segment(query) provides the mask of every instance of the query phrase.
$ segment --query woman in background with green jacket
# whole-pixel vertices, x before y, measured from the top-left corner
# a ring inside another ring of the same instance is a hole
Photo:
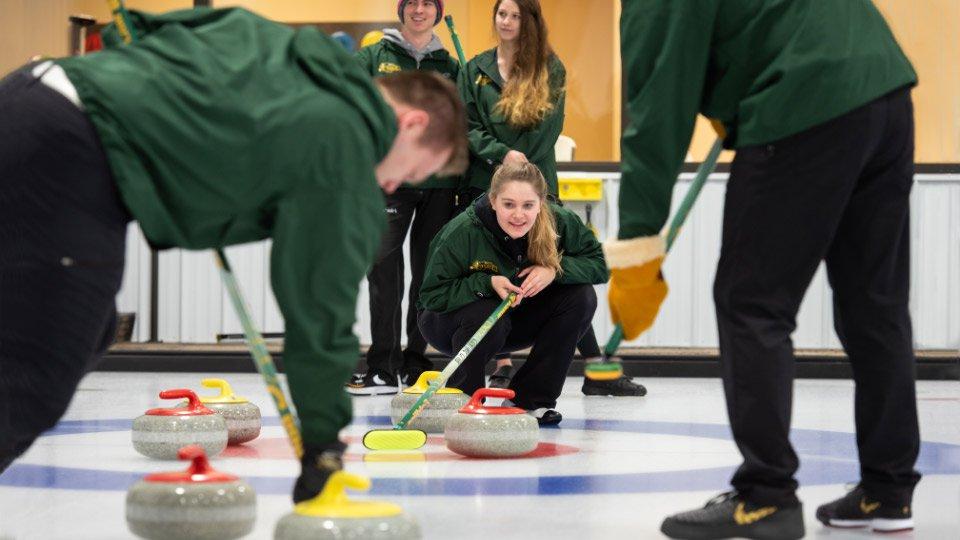
[[[548,43],[547,29],[538,0],[497,0],[493,13],[493,22],[498,38],[498,47],[480,53],[468,63],[461,91],[468,111],[471,160],[464,182],[460,203],[466,205],[489,188],[494,171],[500,164],[534,163],[545,177],[551,195],[557,196],[558,188],[554,146],[563,128],[565,99],[565,68]]]
[[[547,201],[547,185],[540,171],[531,163],[501,165],[493,177],[488,196],[476,199],[470,207],[447,225],[431,245],[420,299],[418,323],[423,335],[438,351],[451,356],[461,349],[505,297],[514,292],[517,296],[512,309],[505,313],[447,382],[469,394],[484,386],[484,367],[495,354],[533,347],[528,357],[509,384],[516,393],[514,404],[529,411],[542,425],[559,423],[563,416],[554,410],[578,341],[590,325],[597,303],[593,285],[606,282],[608,274],[599,242],[575,213]]]

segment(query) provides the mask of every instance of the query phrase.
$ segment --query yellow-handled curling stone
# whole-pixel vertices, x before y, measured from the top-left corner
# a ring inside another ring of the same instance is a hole
[[[439,388],[429,401],[428,405],[413,419],[407,425],[407,429],[417,429],[429,433],[443,433],[445,422],[469,401],[469,397],[457,388]],[[440,371],[425,371],[419,377],[415,384],[395,396],[391,402],[391,422],[396,424],[427,390],[432,381],[440,376]]]
[[[250,485],[235,476],[216,471],[210,465],[202,448],[198,446],[188,446],[181,449],[178,454],[180,459],[192,461],[185,471],[150,474],[132,486],[126,496],[126,519],[130,531],[142,538],[153,540],[226,540],[239,538],[249,533],[253,528],[256,516],[256,493]]]
[[[173,389],[160,392],[159,397],[163,399],[178,399],[187,398],[186,407],[162,408],[151,409],[133,421],[132,440],[134,448],[145,456],[160,459],[177,459],[179,450],[184,446],[195,445],[201,446],[208,456],[214,456],[222,452],[227,446],[228,434],[225,419],[203,405],[195,393],[188,389]]]
[[[322,492],[314,499],[296,504],[293,513],[286,515],[277,523],[274,533],[274,540],[330,540],[337,539],[392,540],[417,540],[421,538],[420,527],[414,519],[405,515],[400,507],[390,503],[374,501],[356,501],[348,499],[345,490],[369,490],[370,479],[338,470],[330,476]]]
[[[219,396],[201,396],[200,400],[205,406],[221,416],[225,419],[228,432],[228,445],[236,445],[252,441],[259,436],[262,425],[261,413],[259,408],[248,400],[235,394],[226,380],[217,378],[208,378],[201,381],[203,387],[219,389]]]
[[[513,399],[515,391],[508,389],[481,388],[476,391],[469,402],[447,421],[444,433],[446,445],[452,451],[468,457],[492,457],[496,458],[517,457],[531,452],[537,447],[539,440],[539,426],[537,420],[521,408],[502,406],[487,406],[482,403],[485,398],[496,398]]]

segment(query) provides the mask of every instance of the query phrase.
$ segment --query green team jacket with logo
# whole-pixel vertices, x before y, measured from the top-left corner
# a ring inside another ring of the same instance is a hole
[[[621,46],[629,123],[623,134],[619,237],[623,239],[658,234],[666,220],[673,186],[685,156],[698,112],[722,121],[727,131],[726,148],[740,148],[772,142],[834,119],[893,90],[916,83],[917,76],[876,7],[868,0],[626,0],[622,1]]]
[[[431,243],[418,304],[418,308],[439,312],[449,312],[469,304],[480,298],[498,298],[491,284],[491,276],[502,275],[519,285],[518,272],[532,264],[528,260],[516,261],[503,251],[494,235],[480,220],[475,211],[476,205],[471,205],[450,222]],[[610,278],[600,243],[575,213],[550,202],[556,220],[562,272],[554,282],[562,284],[604,284]]]
[[[469,128],[470,163],[465,176],[465,186],[487,190],[496,167],[500,165],[509,149],[524,153],[529,161],[538,166],[546,179],[551,195],[558,196],[558,182],[554,146],[563,129],[565,101],[565,67],[555,55],[550,57],[548,67],[549,82],[553,98],[553,108],[539,124],[529,129],[517,129],[509,125],[501,114],[494,112],[494,108],[500,100],[504,84],[497,65],[496,48],[480,53],[468,62],[465,78],[461,80],[461,92],[468,112]]]
[[[161,14],[131,13],[139,41],[118,47],[115,31],[108,29],[105,50],[85,56],[57,60],[75,86],[102,143],[121,196],[152,246],[206,249],[272,238],[271,281],[286,327],[284,362],[306,443],[332,442],[351,417],[351,401],[342,388],[356,364],[359,345],[353,330],[359,286],[375,255],[384,226],[383,199],[373,167],[385,156],[396,133],[396,118],[370,79],[340,44],[313,28],[294,30],[240,9],[196,9]]]
[[[439,50],[430,52],[419,62],[414,58],[400,45],[387,39],[383,39],[379,42],[359,50],[355,56],[366,72],[375,77],[408,70],[426,70],[438,73],[455,84],[459,74],[459,63],[452,59],[447,50]],[[415,187],[420,189],[441,188],[456,188],[461,180],[459,176],[438,177],[433,176]],[[403,187],[410,187],[406,183]]]

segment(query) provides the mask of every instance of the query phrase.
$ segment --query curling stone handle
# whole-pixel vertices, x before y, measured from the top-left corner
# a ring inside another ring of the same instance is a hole
[[[207,475],[212,472],[212,468],[210,464],[203,448],[197,445],[189,445],[178,450],[178,458],[182,460],[191,460],[191,464],[187,472],[192,475]]]
[[[162,399],[181,399],[186,398],[188,402],[186,409],[191,411],[200,412],[206,409],[201,402],[196,393],[189,389],[173,389],[161,391],[158,396]]]
[[[434,380],[441,376],[440,372],[428,370],[421,373],[416,382],[413,386],[418,389],[425,390],[430,384]]]
[[[311,507],[321,507],[325,505],[336,504],[341,504],[347,502],[346,490],[349,489],[357,491],[366,491],[370,489],[371,483],[369,478],[345,472],[343,470],[332,473],[319,495],[305,504]]]
[[[496,398],[511,399],[515,397],[515,393],[512,389],[489,388],[480,388],[475,392],[466,406],[467,407],[477,408],[483,405],[482,400],[485,398]]]
[[[220,392],[217,398],[234,398],[234,393],[230,385],[226,380],[219,378],[207,378],[202,380],[201,381],[201,386],[208,388],[219,389]]]

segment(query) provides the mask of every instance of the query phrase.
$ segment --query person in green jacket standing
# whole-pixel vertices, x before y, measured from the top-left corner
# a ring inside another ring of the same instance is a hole
[[[484,367],[495,354],[533,347],[526,361],[508,385],[516,392],[513,404],[529,411],[543,425],[560,423],[562,415],[555,409],[577,342],[591,324],[597,301],[593,285],[606,282],[608,274],[599,242],[576,214],[548,201],[546,181],[533,163],[503,164],[495,173],[487,196],[477,198],[469,208],[451,221],[431,244],[424,283],[421,290],[418,321],[424,336],[438,350],[453,357],[508,294],[518,294],[512,309],[505,313],[446,383],[469,394],[484,386]]]
[[[910,90],[918,79],[879,11],[869,0],[636,0],[622,3],[621,46],[630,125],[623,132],[619,239],[604,246],[611,272],[610,311],[630,340],[650,325],[667,288],[659,269],[665,249],[660,233],[669,211],[671,194],[699,112],[722,123],[726,147],[736,150],[726,194],[721,251],[714,286],[722,371],[730,425],[744,461],[731,480],[734,490],[710,501],[706,507],[666,518],[661,530],[671,538],[801,538],[804,533],[802,506],[796,495],[798,458],[789,440],[794,359],[791,338],[800,302],[820,262],[825,260],[834,295],[835,329],[851,361],[856,388],[855,416],[860,463],[860,484],[845,496],[818,508],[816,518],[827,525],[868,527],[885,532],[912,528],[911,498],[920,475],[914,468],[919,449],[914,360],[909,304],[909,200],[913,171],[914,129]]]
[[[293,496],[297,502],[317,494],[331,472],[342,467],[343,444],[337,433],[351,421],[351,401],[343,387],[356,363],[358,343],[353,331],[359,285],[374,257],[383,227],[383,196],[404,182],[415,182],[441,170],[463,171],[466,153],[466,118],[455,86],[434,74],[402,73],[373,82],[337,42],[313,28],[292,29],[241,9],[195,9],[156,15],[132,12],[134,44],[117,47],[116,31],[108,27],[103,52],[24,67],[0,81],[0,428],[0,472],[61,418],[82,376],[93,367],[113,337],[115,302],[123,270],[127,224],[136,219],[150,245],[160,248],[210,249],[271,238],[271,283],[286,325],[284,362],[293,399],[300,418],[305,452]]]
[[[498,46],[481,53],[468,62],[461,90],[469,117],[469,144],[471,157],[459,203],[466,206],[488,189],[495,169],[502,164],[532,163],[540,169],[547,182],[550,195],[558,196],[558,186],[554,146],[563,128],[565,100],[565,68],[549,45],[546,25],[538,0],[497,0],[493,12],[493,22],[498,38]]]
[[[417,326],[415,308],[424,270],[429,243],[451,218],[455,210],[455,198],[459,177],[433,177],[416,186],[404,185],[386,196],[386,214],[388,226],[373,266],[368,275],[372,342],[366,355],[367,373],[354,375],[346,390],[355,395],[392,394],[398,392],[398,383],[413,384],[423,370],[432,369],[432,364],[425,355],[426,343]],[[401,24],[400,30],[384,29],[382,39],[377,43],[361,49],[356,56],[365,71],[374,77],[410,70],[424,70],[438,73],[448,80],[456,81],[459,74],[459,65],[449,54],[432,30],[443,18],[443,3],[439,0],[399,0],[397,9]],[[404,284],[403,242],[410,232],[410,266],[412,275],[406,321],[407,346],[401,349],[401,325]]]

